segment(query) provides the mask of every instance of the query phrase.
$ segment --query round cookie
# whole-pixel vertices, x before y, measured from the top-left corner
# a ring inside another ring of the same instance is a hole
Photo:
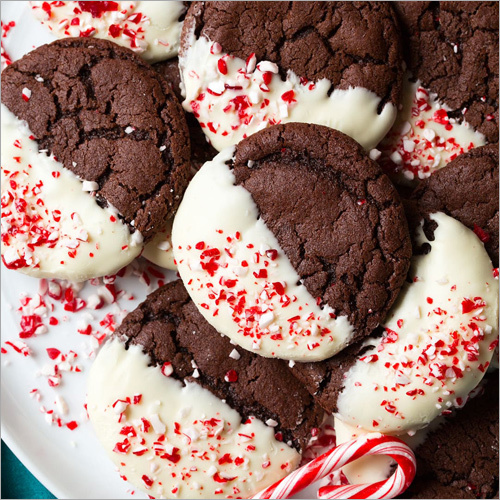
[[[193,2],[186,16],[181,37],[179,60],[185,91],[184,107],[196,116],[212,144],[219,151],[270,125],[289,122],[317,123],[337,129],[352,137],[368,149],[374,147],[385,135],[394,122],[399,101],[402,73],[402,62],[398,30],[391,6],[384,2],[293,2],[289,4],[277,2]]]
[[[163,1],[81,2],[74,1],[60,2],[30,1],[33,10],[33,14],[59,38],[76,37],[88,37],[103,38],[130,49],[147,61],[152,63],[176,56],[178,51],[183,18],[187,9],[186,2],[178,1]]]
[[[498,145],[487,145],[473,150],[458,157],[428,179],[424,180],[412,194],[411,199],[417,204],[418,212],[423,215],[439,211],[450,215],[475,232],[484,245],[495,267],[498,267],[499,223],[498,207],[499,203],[499,164]]]
[[[430,215],[432,235],[420,225],[416,237],[416,247],[426,250],[414,256],[408,281],[383,323],[384,335],[373,336],[349,351],[322,363],[296,364],[293,371],[326,410],[333,413],[346,424],[369,431],[393,434],[412,434],[430,423],[441,414],[446,415],[453,406],[461,406],[467,396],[480,382],[489,365],[498,340],[498,288],[490,259],[477,236],[459,222],[440,212]]]
[[[300,383],[289,373],[284,362],[264,358],[237,348],[208,324],[199,313],[180,280],[168,284],[150,295],[137,309],[128,315],[111,340],[100,351],[91,370],[88,389],[88,411],[97,435],[122,474],[135,485],[155,497],[212,498],[216,495],[233,495],[248,498],[293,470],[300,461],[300,452],[310,436],[310,431],[321,423],[323,413]]]
[[[189,138],[182,110],[167,82],[150,67],[130,51],[105,40],[80,38],[60,40],[38,48],[8,67],[2,74],[2,103],[18,118],[26,122],[40,149],[54,155],[63,166],[91,186],[92,194],[100,206],[111,208],[132,232],[136,232],[147,242],[161,228],[166,218],[174,213],[189,179]]]
[[[95,191],[99,185],[95,182],[79,179],[75,174],[67,169],[51,155],[39,151],[39,147],[30,131],[22,121],[1,104],[1,129],[2,133],[1,166],[2,233],[1,244],[2,261],[8,269],[13,269],[42,278],[57,278],[80,281],[99,276],[114,274],[140,254],[143,246],[141,232],[133,231],[120,219],[115,207],[102,207],[96,202]]]
[[[403,108],[394,127],[379,147],[383,154],[381,160],[385,169],[399,181],[406,182],[425,178],[461,154],[481,145],[498,142],[498,91],[499,53],[498,26],[499,21],[498,2],[398,2],[393,2],[402,28],[405,56],[409,71],[403,85]]]
[[[220,154],[203,166],[190,183],[174,221],[172,236],[174,254],[180,275],[203,316],[216,328],[241,346],[265,356],[301,361],[325,359],[372,332],[383,318],[396,298],[408,270],[411,248],[403,207],[392,184],[356,142],[338,131],[317,125],[292,123],[263,130]]]

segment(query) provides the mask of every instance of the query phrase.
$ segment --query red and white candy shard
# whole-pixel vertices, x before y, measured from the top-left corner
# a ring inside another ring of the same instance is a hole
[[[343,389],[338,399],[338,418],[350,425],[360,427],[368,431],[396,434],[411,433],[427,425],[440,415],[448,415],[452,407],[461,407],[470,392],[479,384],[489,364],[498,341],[498,286],[493,274],[492,264],[482,244],[475,234],[457,221],[442,213],[436,213],[430,217],[438,224],[433,241],[428,241],[421,229],[418,236],[419,244],[428,243],[432,249],[429,254],[414,256],[412,264],[413,282],[404,286],[384,325],[387,332],[381,339],[368,339],[367,345],[374,346],[362,355],[345,375]]]
[[[6,67],[12,63],[11,58],[5,49],[4,44],[5,40],[11,31],[16,25],[15,21],[11,21],[7,22],[1,21],[1,40],[0,47],[1,45],[0,58],[0,70],[3,71]]]
[[[412,82],[408,73],[404,80],[402,109],[399,113],[395,124],[377,148],[380,152],[375,151],[371,154],[381,155],[379,161],[386,171],[395,175],[403,182],[409,182],[429,177],[435,171],[443,167],[459,155],[485,144],[485,138],[481,133],[477,132],[465,121],[458,123],[455,119],[448,116],[450,109],[445,105],[440,103],[437,95],[424,88],[420,81]],[[464,116],[467,110],[463,109]]]
[[[362,87],[352,87],[346,90],[335,89],[328,95],[332,83],[325,79],[313,83],[289,70],[285,82],[280,77],[277,65],[269,61],[257,61],[254,54],[249,54],[246,61],[223,52],[220,44],[208,40],[204,37],[196,38],[194,31],[189,35],[189,46],[178,60],[185,93],[184,108],[195,115],[212,145],[219,151],[266,127],[279,123],[300,122],[321,124],[340,130],[356,140],[366,149],[374,148],[386,134],[396,119],[396,107],[389,103],[385,104],[381,112],[377,112],[381,99],[374,93]]]
[[[173,253],[171,236],[173,219],[170,219],[166,224],[163,230],[158,232],[153,239],[146,244],[143,251],[142,256],[151,262],[161,267],[176,271],[177,269]]]
[[[242,423],[241,415],[207,390],[194,383],[183,384],[172,377],[162,374],[161,367],[149,367],[150,359],[139,346],[131,346],[126,350],[123,342],[113,339],[102,348],[90,371],[87,402],[89,416],[98,437],[123,477],[155,498],[247,498],[285,476],[299,465],[300,455],[294,449],[275,439],[273,429],[253,416]]]
[[[142,237],[138,231],[132,234],[113,208],[100,208],[92,193],[98,189],[97,183],[80,180],[53,157],[49,157],[43,152],[38,152],[38,146],[26,125],[13,114],[2,104],[1,190],[2,227],[1,248],[2,260],[5,266],[39,278],[60,278],[75,281],[81,281],[94,277],[113,274],[138,256],[142,248]],[[30,99],[31,92],[26,87],[20,97]]]
[[[178,20],[187,9],[182,1],[124,1],[118,2],[110,1],[90,2],[70,1],[66,2],[60,1],[54,2],[30,1],[34,15],[53,32],[58,38],[73,37],[94,37],[107,39],[113,42],[131,49],[149,62],[153,63],[176,56],[178,52],[182,22]]]
[[[314,361],[329,358],[347,345],[353,334],[353,328],[345,316],[337,317],[329,306],[320,307],[316,298],[309,293],[276,239],[259,215],[257,207],[250,194],[244,187],[235,185],[234,175],[226,163],[233,156],[234,148],[228,148],[202,167],[191,181],[175,218],[172,233],[174,254],[180,275],[192,299],[206,320],[220,332],[242,347],[263,356],[299,361]]]

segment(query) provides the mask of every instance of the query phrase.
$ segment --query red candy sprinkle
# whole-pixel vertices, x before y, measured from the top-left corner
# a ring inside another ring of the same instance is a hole
[[[224,454],[218,461],[218,462],[221,466],[222,465],[226,463],[233,463],[233,461],[230,454],[228,453]]]
[[[462,313],[465,314],[477,309],[484,307],[486,305],[483,300],[479,297],[477,297],[473,300],[466,298],[462,301]]]
[[[70,421],[72,422],[68,422],[66,425],[67,428],[73,431],[74,430],[78,427],[78,423],[74,421]]]
[[[268,274],[266,269],[261,269],[257,272],[254,272],[253,274],[255,277],[256,278],[266,279],[268,276]]]
[[[142,477],[142,481],[143,481],[147,489],[150,489],[152,486],[154,481],[149,477],[147,475],[143,475]]]
[[[222,58],[220,58],[217,63],[219,72],[224,75],[226,75],[228,71],[227,69],[227,65],[224,59]]]
[[[35,333],[38,327],[42,326],[43,324],[42,318],[36,314],[22,316],[20,325],[21,327],[21,331],[18,336],[21,338],[27,338],[32,337]]]
[[[293,103],[291,102],[296,102],[295,96],[295,92],[292,90],[286,91],[288,92],[283,93],[281,97],[283,101],[287,102],[289,104]]]
[[[218,472],[214,474],[213,478],[215,482],[220,483],[226,483],[234,480],[237,479],[237,476],[226,478],[220,476]]]
[[[474,232],[483,243],[487,243],[490,239],[491,238],[489,233],[485,231],[481,228],[475,224],[474,223],[473,230]]]
[[[265,84],[265,85],[269,85],[271,82],[273,74],[270,72],[266,72],[261,76],[263,76],[263,80]]]
[[[79,37],[89,37],[96,31],[95,28],[92,27],[84,31],[80,31]]]
[[[234,370],[230,370],[226,373],[225,377],[225,381],[230,382],[236,382],[238,379],[238,375],[236,371]]]
[[[54,348],[47,348],[46,350],[49,357],[49,358],[53,360],[57,358],[61,353],[58,349]]]
[[[174,447],[172,453],[173,454],[164,453],[166,454],[161,455],[161,458],[164,458],[172,462],[172,463],[176,463],[180,461],[181,457],[179,453],[179,448]]]
[[[266,255],[269,259],[274,261],[278,256],[278,251],[275,249],[271,249],[266,251]]]
[[[127,440],[129,439],[125,439],[123,442],[119,442],[115,444],[115,446],[113,450],[115,453],[123,454],[127,454],[129,451],[131,446],[129,441]]]
[[[84,12],[90,12],[93,18],[99,18],[106,12],[118,11],[119,7],[119,3],[112,1],[98,1],[100,2],[92,1],[80,1],[78,2],[80,9]],[[50,6],[49,9],[50,12]]]
[[[113,24],[109,26],[109,34],[114,38],[116,38],[121,35],[120,34],[122,30],[122,29],[119,25],[115,24]]]

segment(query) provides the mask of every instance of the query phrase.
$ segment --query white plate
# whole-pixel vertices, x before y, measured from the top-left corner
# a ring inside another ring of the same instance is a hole
[[[2,264],[1,281],[1,345],[9,351],[1,356],[1,402],[2,438],[34,476],[58,498],[148,498],[142,493],[136,490],[128,483],[122,480],[96,438],[84,410],[86,378],[92,361],[84,355],[89,349],[89,339],[77,332],[79,325],[88,309],[68,315],[68,320],[56,326],[50,326],[47,333],[24,340],[33,353],[28,358],[13,351],[5,342],[18,341],[20,328],[19,297],[23,294],[33,295],[37,293],[39,280],[8,270]],[[16,25],[1,42],[12,60],[16,60],[34,48],[54,40],[50,32],[33,17],[28,2],[3,1],[1,15],[3,22],[15,21]],[[46,351],[50,346],[64,352],[72,350],[78,354],[78,365],[83,369],[81,373],[64,373],[60,387],[49,387],[47,377],[37,374],[50,360]],[[78,421],[78,427],[74,430],[47,423],[40,409],[42,405],[47,409],[56,407],[54,400],[61,395],[68,404],[69,413],[63,416],[65,421]],[[147,296],[148,288],[136,275],[118,280],[121,288],[134,295],[135,300],[119,300],[120,307],[131,310]],[[110,305],[98,311],[90,311],[95,318],[91,323],[97,327],[104,314],[116,311],[116,305]],[[56,302],[56,308],[53,315],[60,320],[65,314],[61,304]],[[88,282],[81,294],[85,296],[96,290]],[[35,387],[43,398],[39,402],[29,394]],[[305,499],[315,495],[312,490],[303,492]],[[140,258],[139,265],[146,268],[149,264]],[[167,279],[174,279],[174,273],[170,272]]]
[[[35,295],[40,281],[3,268],[1,280],[2,298],[2,345],[8,352],[2,355],[1,398],[2,438],[29,470],[58,498],[148,498],[140,493],[131,495],[131,486],[121,479],[94,435],[92,428],[85,415],[86,377],[92,361],[85,354],[91,350],[89,338],[78,333],[78,327],[88,309],[75,313],[66,313],[60,302],[54,301],[56,307],[52,315],[60,320],[59,326],[50,326],[47,333],[23,340],[33,353],[28,358],[14,351],[6,342],[19,341],[20,315],[17,311],[20,294]],[[66,354],[70,349],[78,353],[77,364],[83,372],[63,372],[61,385],[53,388],[49,386],[47,376],[37,374],[44,366],[53,364],[45,349],[50,347],[55,348]],[[76,421],[79,426],[74,430],[47,423],[45,415],[39,410],[42,405],[48,410],[58,408],[54,400],[61,396],[67,403],[69,411],[67,415],[60,414],[65,422]],[[120,288],[132,292],[137,299],[129,301],[119,300],[120,306],[132,310],[146,295],[146,287],[134,276],[120,280]],[[114,312],[116,305],[109,305],[98,311],[90,311],[95,318],[91,323],[99,329],[99,322],[106,313]],[[94,291],[92,285],[86,284],[80,295],[84,296]],[[42,397],[40,402],[30,396],[30,391],[36,388]],[[60,321],[67,314],[68,322]]]

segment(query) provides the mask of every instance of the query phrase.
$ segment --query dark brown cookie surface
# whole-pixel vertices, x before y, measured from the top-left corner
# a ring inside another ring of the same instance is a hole
[[[193,114],[185,112],[185,116],[189,131],[191,147],[191,164],[194,169],[198,170],[206,161],[210,161],[218,153],[209,143],[199,123],[196,119]],[[179,71],[178,62],[178,58],[174,58],[169,60],[153,65],[154,69],[166,78],[180,103],[184,100],[180,88],[181,81]]]
[[[437,94],[452,111],[448,115],[459,120],[464,119],[492,143],[498,142],[498,107],[499,41],[498,34],[499,12],[498,2],[395,2],[394,6],[397,12],[403,32],[407,63],[414,77],[420,79],[426,87]]]
[[[329,414],[337,412],[337,400],[344,387],[344,376],[355,363],[358,358],[363,354],[363,342],[359,342],[350,346],[331,358],[318,362],[298,363],[290,370],[293,374],[307,389],[314,397],[317,403]],[[381,336],[382,331],[378,332]]]
[[[443,168],[424,181],[412,194],[411,198],[417,205],[419,214],[424,215],[435,212],[443,212],[453,217],[475,232],[483,242],[494,265],[498,267],[499,223],[499,158],[497,145],[488,145],[473,150],[458,157]]]
[[[300,383],[291,375],[283,361],[264,358],[234,346],[205,321],[191,300],[180,280],[168,284],[150,295],[144,303],[126,317],[116,334],[125,341],[127,346],[131,344],[142,345],[145,352],[149,354],[154,364],[161,365],[166,361],[171,362],[174,370],[173,377],[197,383],[228,403],[244,417],[253,415],[263,421],[272,419],[279,423],[276,430],[282,433],[284,441],[291,441],[298,449],[306,444],[311,429],[320,425],[323,413]],[[194,366],[198,368],[199,378],[192,378]]]
[[[499,411],[498,400],[498,375],[494,374],[489,380],[483,395],[475,398],[454,416],[450,418],[438,429],[428,435],[424,443],[416,450],[417,462],[417,475],[412,485],[404,494],[402,498],[498,498],[499,485],[498,480],[499,463],[498,450]]]
[[[266,60],[277,64],[284,76],[289,68],[295,74],[313,81],[328,79],[335,88],[364,87],[382,98],[381,107],[387,102],[398,104],[401,85],[401,58],[398,32],[391,6],[385,2],[193,2],[186,16],[180,53],[187,49],[189,28],[194,23],[196,35],[205,37],[220,44],[223,50],[244,60],[254,52],[258,60]]]
[[[116,207],[126,222],[140,231],[146,240],[150,239],[174,211],[187,184],[189,173],[189,138],[182,110],[167,82],[150,67],[130,51],[105,40],[80,38],[60,40],[34,50],[2,72],[2,101],[13,113],[26,122],[39,143],[39,147],[52,153],[69,169],[81,178],[98,183],[97,199],[104,204],[108,203]],[[23,88],[31,90],[31,96],[28,100],[22,98]]]
[[[408,270],[411,253],[411,247],[404,212],[397,193],[388,179],[355,141],[341,133],[323,126],[294,123],[272,127],[256,134],[237,145],[234,163],[235,181],[250,192],[266,225],[273,233],[310,294],[334,309],[337,315],[347,316],[355,331],[352,341],[370,334],[383,318],[396,298]]]

